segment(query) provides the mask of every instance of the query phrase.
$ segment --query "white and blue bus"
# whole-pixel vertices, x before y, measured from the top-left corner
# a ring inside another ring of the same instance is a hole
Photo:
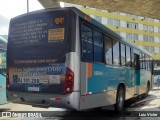
[[[6,56],[7,44],[7,40],[0,36],[0,104],[4,104],[7,103],[6,94]]]
[[[120,36],[103,25],[93,19],[76,8],[70,7],[72,8],[61,8],[41,10],[25,14],[11,19],[10,23],[7,53],[7,94],[9,99],[16,103],[29,104],[34,106],[49,107],[55,107],[73,109],[78,111],[93,108],[114,105],[116,110],[119,111],[123,110],[124,102],[126,100],[142,94],[147,95],[150,89],[153,71],[152,64],[153,57],[149,53],[124,39]]]

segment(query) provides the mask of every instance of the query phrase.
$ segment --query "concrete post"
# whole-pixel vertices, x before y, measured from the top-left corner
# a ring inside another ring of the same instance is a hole
[[[47,0],[47,3],[46,0],[38,0],[44,8],[53,8],[60,7],[60,1],[58,0]]]

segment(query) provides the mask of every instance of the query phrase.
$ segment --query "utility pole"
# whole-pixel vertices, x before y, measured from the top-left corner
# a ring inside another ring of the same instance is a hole
[[[29,11],[29,0],[27,0],[27,14]]]

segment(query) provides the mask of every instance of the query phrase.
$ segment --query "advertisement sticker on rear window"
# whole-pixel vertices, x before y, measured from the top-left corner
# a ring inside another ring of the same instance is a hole
[[[57,28],[53,29],[49,29],[48,32],[48,40],[49,42],[53,42],[58,40],[61,41],[59,40],[63,41],[64,39],[64,33],[65,29],[63,28]]]

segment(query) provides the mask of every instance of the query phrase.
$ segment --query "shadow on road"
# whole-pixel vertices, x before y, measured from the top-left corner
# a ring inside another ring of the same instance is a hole
[[[57,112],[56,114],[54,111],[54,116],[52,113],[51,117],[53,117],[53,116],[59,119],[64,120],[75,120],[88,119],[86,120],[93,119],[95,120],[108,119],[106,120],[111,119],[120,119],[120,118],[124,120],[125,120],[125,118],[133,116],[132,117],[138,116],[133,112],[130,112],[126,111],[120,112],[118,113],[112,110],[96,110],[94,111],[85,111],[81,112],[73,111]]]
[[[0,112],[5,112],[10,110],[11,109],[7,109],[3,108],[4,109],[0,109]]]

